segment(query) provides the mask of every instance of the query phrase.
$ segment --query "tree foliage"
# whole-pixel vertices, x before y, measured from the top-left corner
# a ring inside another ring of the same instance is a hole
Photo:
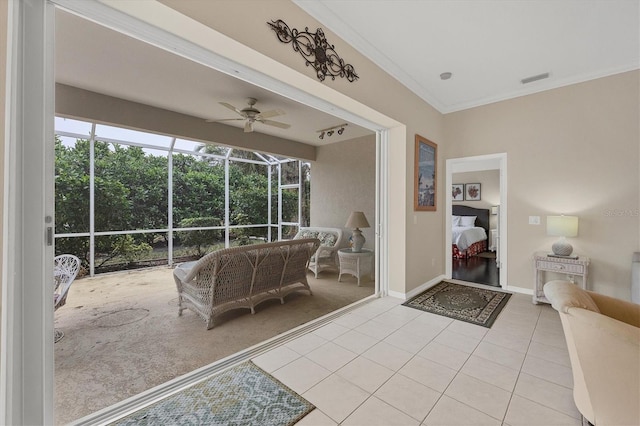
[[[168,225],[168,156],[146,152],[142,148],[95,141],[95,175],[94,182],[95,200],[94,223],[96,232],[157,229],[166,229]],[[225,211],[225,160],[198,155],[173,154],[173,228],[224,225]],[[89,233],[90,162],[90,142],[79,138],[74,146],[65,146],[60,139],[56,139],[55,184],[56,234]],[[231,225],[268,224],[268,181],[266,165],[236,161],[229,161],[229,218]],[[130,235],[103,235],[95,237],[96,268],[116,258],[127,263],[133,263],[149,254],[152,249],[166,244],[166,233],[141,233]],[[198,256],[202,256],[207,248],[223,240],[224,230],[179,231],[174,234],[174,246],[187,246]],[[63,237],[56,240],[56,253],[72,253],[89,265],[89,237]],[[283,221],[296,221],[298,208],[297,191],[286,190],[283,194]],[[266,227],[235,229],[231,238],[266,237]],[[272,223],[277,223],[277,174],[274,167],[272,175]],[[207,146],[201,153],[219,154],[227,151],[217,146]],[[253,158],[251,153],[233,150],[233,158]],[[308,196],[303,207],[304,224],[308,224]],[[309,185],[306,181],[304,190],[307,195]]]

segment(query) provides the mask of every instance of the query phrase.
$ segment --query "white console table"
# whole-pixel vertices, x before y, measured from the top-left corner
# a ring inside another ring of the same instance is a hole
[[[533,303],[537,304],[541,302],[546,303],[550,303],[545,296],[543,290],[545,282],[545,272],[553,272],[566,274],[571,282],[574,282],[574,276],[581,277],[580,288],[587,289],[588,268],[590,261],[589,257],[580,256],[576,259],[570,258],[549,256],[547,252],[536,252],[533,259],[535,276],[535,282],[533,296]]]

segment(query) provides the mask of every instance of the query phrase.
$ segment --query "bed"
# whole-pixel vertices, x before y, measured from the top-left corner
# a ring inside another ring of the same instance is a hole
[[[452,253],[454,259],[466,259],[479,253],[487,251],[490,219],[490,209],[480,209],[463,205],[452,205]]]

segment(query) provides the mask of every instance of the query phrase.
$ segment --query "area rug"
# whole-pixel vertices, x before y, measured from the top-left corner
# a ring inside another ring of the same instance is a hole
[[[404,303],[403,305],[424,311],[490,328],[512,294],[508,293],[442,281]]]
[[[249,361],[200,382],[117,421],[112,425],[264,425],[281,426],[294,424],[316,407],[314,406],[280,382]]]

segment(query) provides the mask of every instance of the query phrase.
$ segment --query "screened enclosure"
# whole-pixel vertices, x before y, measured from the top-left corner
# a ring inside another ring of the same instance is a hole
[[[90,274],[155,265],[171,265],[175,262],[199,258],[206,253],[219,248],[292,238],[301,226],[309,226],[310,165],[299,160],[161,135],[142,132],[100,124],[56,117],[55,166],[55,254],[69,253],[79,257]]]

